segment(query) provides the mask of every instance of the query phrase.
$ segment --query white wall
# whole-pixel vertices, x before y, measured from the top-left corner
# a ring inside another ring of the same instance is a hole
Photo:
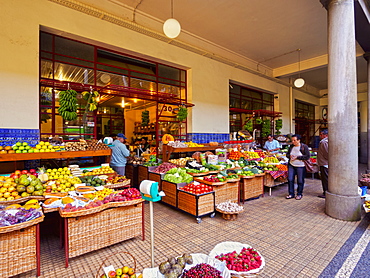
[[[38,41],[40,26],[60,30],[59,35],[68,36],[68,34],[114,48],[141,54],[159,61],[165,61],[185,69],[189,69],[188,88],[189,100],[196,105],[190,110],[188,132],[221,133],[228,133],[229,129],[228,92],[228,85],[230,80],[279,94],[278,106],[283,115],[283,133],[287,133],[289,129],[289,88],[269,80],[188,51],[108,22],[62,6],[46,0],[24,0],[10,1],[0,0],[1,9],[0,24],[0,50],[0,86],[1,90],[0,115],[0,127],[25,128],[39,128],[38,114],[39,90],[38,80],[39,74],[38,63],[39,45]],[[314,104],[319,101],[310,96],[302,96],[301,99]],[[295,97],[301,94],[296,92]]]

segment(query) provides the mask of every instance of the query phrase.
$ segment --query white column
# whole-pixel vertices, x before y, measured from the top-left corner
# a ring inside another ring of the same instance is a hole
[[[370,173],[370,52],[368,52],[364,54],[364,58],[366,59],[367,63],[367,100],[368,98],[367,105],[367,172]]]
[[[356,65],[355,38],[354,11],[354,0],[330,0],[327,7],[328,11],[328,55],[329,59],[328,70],[328,118],[329,140],[329,190],[326,194],[326,212],[329,216],[343,220],[356,221],[361,219],[361,199],[358,193],[358,155],[357,151],[358,143],[357,106]]]

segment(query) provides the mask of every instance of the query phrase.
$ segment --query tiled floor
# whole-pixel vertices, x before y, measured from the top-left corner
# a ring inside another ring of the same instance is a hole
[[[267,188],[265,196],[245,203],[245,212],[239,215],[237,221],[225,221],[218,213],[213,219],[207,216],[202,217],[202,221],[199,225],[194,217],[160,203],[154,203],[155,257],[155,263],[158,264],[169,256],[177,256],[186,252],[193,253],[209,253],[217,243],[225,241],[235,241],[247,243],[258,249],[266,260],[266,267],[259,277],[319,277],[324,270],[329,274],[321,277],[335,277],[327,267],[350,236],[361,223],[369,230],[368,223],[359,222],[349,222],[333,219],[324,213],[325,200],[317,197],[321,192],[321,182],[307,177],[303,200],[286,200],[287,190],[286,184],[272,189],[272,196],[268,196]],[[150,267],[149,205],[146,203],[146,241],[139,238],[132,239],[70,260],[70,266],[66,269],[64,265],[64,253],[59,247],[58,237],[51,235],[42,237],[41,253],[41,277],[94,277],[102,261],[108,256],[114,254],[113,258],[117,264],[128,264],[133,260],[126,255],[119,256],[119,252],[126,251],[131,253],[136,258],[138,273],[144,268]],[[35,270],[15,277],[19,278],[35,277]]]

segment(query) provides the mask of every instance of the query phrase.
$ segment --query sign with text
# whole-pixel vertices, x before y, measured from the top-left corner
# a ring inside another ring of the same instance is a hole
[[[163,104],[159,104],[160,117],[161,116],[173,116],[177,115],[179,109],[177,105]]]

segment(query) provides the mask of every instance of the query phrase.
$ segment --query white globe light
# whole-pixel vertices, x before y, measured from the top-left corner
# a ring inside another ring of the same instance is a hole
[[[171,18],[166,20],[163,26],[163,30],[166,36],[170,38],[175,38],[179,35],[181,31],[181,27],[179,22],[175,19],[173,18]]]
[[[294,85],[295,87],[300,88],[304,86],[305,82],[303,78],[297,78],[296,80],[295,78]]]

